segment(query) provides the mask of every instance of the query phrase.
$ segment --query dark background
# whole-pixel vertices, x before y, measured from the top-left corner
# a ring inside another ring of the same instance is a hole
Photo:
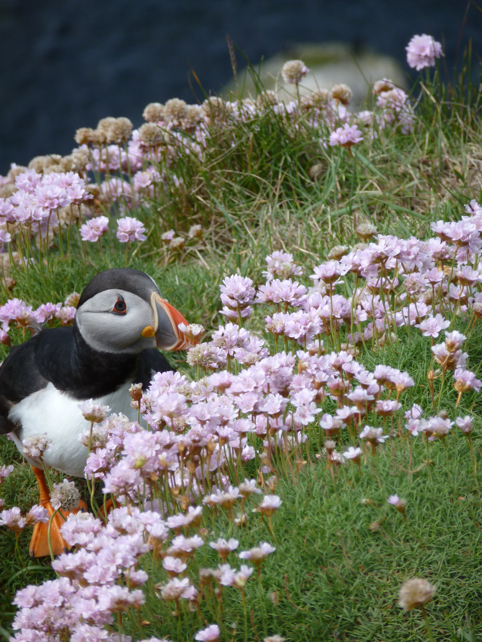
[[[26,164],[35,155],[53,153],[68,154],[75,145],[73,138],[76,129],[83,126],[95,127],[99,119],[108,116],[128,116],[137,127],[142,123],[142,110],[150,102],[163,102],[175,96],[196,103],[188,82],[190,63],[207,91],[218,92],[232,77],[226,33],[255,65],[262,56],[269,57],[298,43],[319,43],[331,41],[349,41],[355,48],[367,47],[396,58],[407,72],[405,46],[414,34],[428,33],[443,43],[449,70],[454,66],[459,37],[467,13],[458,60],[470,37],[473,41],[474,61],[478,63],[477,53],[482,51],[482,14],[473,3],[469,8],[466,0],[94,0],[0,0],[0,175],[7,172],[11,162]],[[242,58],[238,53],[238,67],[243,68]]]

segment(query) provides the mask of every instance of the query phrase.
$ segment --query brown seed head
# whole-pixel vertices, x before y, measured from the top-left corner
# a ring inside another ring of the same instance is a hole
[[[79,145],[87,144],[93,144],[96,138],[96,134],[94,129],[85,127],[77,129],[74,139]]]
[[[373,93],[377,95],[379,95],[384,92],[387,92],[392,90],[396,87],[395,86],[393,82],[387,79],[383,79],[375,82],[373,88]]]
[[[362,223],[357,226],[355,230],[357,235],[361,237],[363,241],[367,241],[374,237],[377,232],[377,228],[371,223]]]
[[[148,122],[152,123],[156,123],[163,120],[164,111],[164,107],[161,103],[152,103],[148,104],[144,110],[143,114],[143,118]]]
[[[436,589],[429,581],[421,578],[413,578],[403,583],[400,589],[398,605],[405,610],[409,611],[424,605],[430,601],[435,593]]]
[[[260,93],[257,98],[257,103],[258,107],[268,108],[279,103],[279,99],[277,93],[272,90],[267,90]]]
[[[345,84],[340,84],[334,86],[331,90],[331,95],[332,99],[336,100],[340,103],[346,106],[350,104],[353,94],[352,90]]]
[[[174,98],[167,101],[164,107],[164,119],[175,124],[179,124],[182,119],[186,118],[188,111],[186,102],[178,98]]]
[[[281,72],[284,82],[290,84],[298,85],[307,73],[309,70],[301,60],[292,60],[285,63],[282,68]]]
[[[348,247],[343,245],[337,245],[332,248],[326,257],[330,260],[338,260],[348,253]]]
[[[139,128],[139,139],[141,143],[147,147],[157,147],[163,142],[164,138],[162,130],[154,123],[146,123]]]
[[[27,171],[27,167],[17,165],[13,165],[9,171],[7,175],[7,178],[12,182],[14,182],[15,178],[20,175]]]

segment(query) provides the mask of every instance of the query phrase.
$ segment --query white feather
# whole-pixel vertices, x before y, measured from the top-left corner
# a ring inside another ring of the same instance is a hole
[[[68,475],[83,477],[88,451],[78,440],[79,436],[90,427],[90,422],[84,419],[82,412],[78,406],[81,402],[61,392],[50,383],[47,387],[30,395],[14,406],[9,413],[9,419],[20,423],[20,427],[11,435],[18,449],[23,453],[22,441],[37,434],[45,434],[53,442],[44,455],[44,463],[48,466],[56,469]],[[110,406],[112,412],[125,414],[132,421],[137,418],[137,411],[130,406],[131,400],[128,391],[131,384],[127,383],[115,392],[95,400],[98,404]],[[26,457],[29,463],[37,467],[41,467],[41,463]]]

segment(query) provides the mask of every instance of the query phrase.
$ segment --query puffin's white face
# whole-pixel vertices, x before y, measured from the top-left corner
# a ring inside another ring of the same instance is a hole
[[[120,288],[107,289],[99,292],[84,302],[78,309],[76,316],[76,323],[81,335],[88,345],[97,351],[112,353],[137,353],[148,348],[158,348],[164,350],[179,350],[186,346],[184,337],[177,327],[178,323],[187,323],[179,312],[162,299],[154,287],[149,301],[134,293]]]

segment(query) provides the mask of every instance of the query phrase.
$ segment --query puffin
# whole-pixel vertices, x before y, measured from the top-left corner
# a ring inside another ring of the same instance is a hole
[[[109,406],[112,412],[123,413],[132,420],[137,419],[137,412],[131,405],[129,390],[132,384],[140,384],[146,389],[155,373],[174,370],[159,350],[172,351],[187,349],[190,343],[179,328],[180,323],[187,325],[185,318],[162,297],[154,280],[144,272],[129,268],[113,268],[99,273],[87,284],[80,297],[73,326],[42,329],[25,342],[12,348],[0,369],[0,434],[8,434],[23,455],[23,440],[38,434],[46,434],[52,443],[43,456],[43,462],[24,456],[33,469],[40,489],[40,502],[53,518],[49,527],[44,523],[35,525],[30,545],[31,557],[60,554],[68,547],[59,532],[63,521],[50,504],[50,496],[43,466],[51,467],[69,476],[83,477],[89,450],[79,442],[79,437],[89,426],[79,407],[82,402],[91,399],[100,404]],[[87,508],[82,502],[73,512]],[[50,527],[50,545],[47,539]]]

